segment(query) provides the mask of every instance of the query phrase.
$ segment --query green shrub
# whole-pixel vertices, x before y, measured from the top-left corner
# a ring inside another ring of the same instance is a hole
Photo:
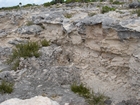
[[[97,0],[91,0],[91,2],[97,2]]]
[[[89,0],[65,0],[65,3],[69,3],[78,2],[84,2],[88,3],[89,2],[93,2]],[[93,1],[94,1],[95,0],[93,0]]]
[[[109,6],[105,6],[103,7],[102,8],[102,13],[105,13],[111,11],[115,11],[115,8],[107,7]]]
[[[34,57],[39,57],[40,55],[40,53],[38,51],[40,46],[39,45],[37,42],[28,42],[24,44],[20,44],[16,45],[17,46],[13,49],[12,54],[8,60],[7,63],[8,61],[8,65],[9,64],[13,63],[13,69],[16,70],[16,69],[19,65],[19,59],[22,57],[26,59],[26,58],[36,56]]]
[[[4,81],[2,81],[0,85],[0,93],[4,94],[5,93],[12,93],[13,91],[13,86],[15,86],[11,83]]]
[[[113,1],[114,0],[110,0],[111,4]]]
[[[76,93],[85,98],[89,98],[90,92],[90,90],[83,86],[83,84],[78,85],[74,84],[72,85],[71,86],[71,90],[75,93]]]
[[[50,1],[52,2],[47,2],[42,5],[45,7],[47,7],[55,4],[55,1]]]
[[[119,4],[117,5],[121,4],[125,4],[123,2],[115,1],[111,4]]]
[[[39,44],[36,42],[28,42],[24,44],[20,44],[16,45],[16,47],[13,51],[13,55],[17,57],[21,57],[25,58],[35,56],[35,57],[39,57],[39,53],[38,52],[39,48]]]
[[[49,46],[49,41],[48,41],[45,39],[40,42],[43,47],[45,46]]]
[[[19,5],[15,6],[9,7],[4,7],[0,8],[0,10],[8,10],[19,9]]]
[[[90,96],[89,100],[88,98],[88,103],[91,105],[105,105],[105,103],[104,103],[107,98],[107,97],[102,94],[99,93],[95,95],[93,92]]]
[[[21,6],[23,7],[29,7],[34,5],[31,4],[27,4],[25,5]]]
[[[140,15],[140,9],[137,9],[132,12],[133,14],[137,14],[138,18]]]
[[[87,88],[83,86],[83,84],[78,85],[74,84],[72,85],[71,86],[71,90],[75,93],[76,93],[81,96],[85,98],[89,104],[90,105],[106,105],[104,103],[106,99],[109,99],[107,97],[100,93],[96,94],[94,92],[90,93],[90,90]]]
[[[12,69],[15,70],[19,67],[20,60],[19,59],[15,59],[15,61],[13,63]]]
[[[51,4],[52,3],[48,2],[43,4],[45,8],[46,7],[47,7],[51,5]]]

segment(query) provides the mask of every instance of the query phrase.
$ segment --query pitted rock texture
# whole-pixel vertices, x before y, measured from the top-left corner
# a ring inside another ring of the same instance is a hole
[[[22,98],[29,98],[33,96],[43,94],[41,93],[49,94],[46,96],[52,96],[52,91],[58,93],[55,91],[57,90],[61,91],[56,100],[61,103],[70,103],[73,99],[76,104],[79,103],[79,105],[84,102],[83,98],[76,97],[69,91],[67,91],[67,88],[61,92],[62,86],[67,87],[73,82],[82,82],[89,88],[95,92],[100,92],[110,97],[113,102],[118,103],[124,100],[134,99],[140,99],[140,83],[139,62],[140,32],[139,28],[140,18],[135,14],[131,14],[132,10],[124,7],[122,9],[117,5],[118,10],[109,12],[101,15],[101,8],[98,7],[99,4],[102,6],[106,5],[114,7],[115,6],[106,2],[102,2],[104,3],[82,3],[60,4],[45,8],[43,7],[38,8],[29,10],[24,9],[17,12],[4,12],[0,13],[1,18],[0,19],[1,23],[0,26],[2,30],[2,38],[0,38],[0,43],[2,47],[14,47],[15,44],[26,42],[27,40],[31,40],[38,41],[43,39],[47,39],[51,43],[51,47],[44,47],[39,50],[42,52],[42,56],[38,58],[34,58],[34,57],[26,59],[20,58],[20,66],[16,72],[12,71],[11,73],[15,82],[15,92],[10,95],[6,95],[0,96],[0,102],[13,97]],[[1,51],[1,62],[3,63],[10,53],[11,49],[9,48],[6,54]],[[32,25],[30,26],[26,26],[27,21],[32,21],[33,25],[39,27],[33,29]],[[12,16],[16,16],[17,21],[13,28],[13,21]],[[89,13],[96,13],[92,17]],[[54,86],[54,91],[52,87],[46,88],[48,86]],[[70,18],[65,14],[70,14],[71,16]],[[68,97],[65,93],[65,91],[69,93]],[[3,36],[3,33],[9,33]],[[22,20],[18,19],[22,16]],[[2,69],[3,73],[6,69]],[[21,32],[26,33],[21,35]],[[9,67],[7,67],[7,68],[9,72]],[[127,6],[129,4],[124,4]],[[21,92],[21,90],[26,92]],[[75,97],[71,99],[70,97]],[[51,91],[50,93],[47,91]]]
[[[2,65],[6,68],[2,68],[2,66],[1,64],[0,80],[6,80],[6,81],[14,83],[14,91],[10,94],[0,94],[0,102],[2,102],[8,99],[14,98],[27,99],[36,96],[40,95],[43,96],[47,96],[52,99],[63,105],[66,103],[72,103],[75,105],[84,105],[86,104],[85,99],[82,98],[70,91],[70,85],[74,83],[75,82],[80,83],[80,72],[81,70],[73,65],[63,66],[65,65],[60,65],[57,63],[57,59],[60,54],[62,53],[62,49],[61,47],[54,44],[50,45],[52,46],[46,47],[42,47],[40,50],[40,51],[42,55],[38,58],[33,57],[28,59],[20,58],[20,65],[17,70],[18,71],[11,70],[10,67],[6,67],[5,65]],[[4,105],[6,104],[1,104]]]

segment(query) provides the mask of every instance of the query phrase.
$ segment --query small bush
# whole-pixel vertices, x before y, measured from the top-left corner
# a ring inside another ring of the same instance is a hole
[[[13,49],[12,54],[10,57],[7,62],[8,62],[8,64],[14,63],[13,64],[13,69],[16,70],[16,69],[19,65],[19,59],[22,57],[26,59],[26,58],[36,56],[34,57],[39,57],[40,55],[40,53],[38,51],[40,46],[39,45],[37,42],[28,42],[24,44],[19,44],[15,46],[17,47]]]
[[[105,13],[111,11],[115,11],[115,8],[107,7],[109,6],[105,6],[103,7],[102,8],[102,13]]]
[[[46,7],[47,7],[51,5],[51,4],[52,3],[48,2],[43,4],[45,8]]]
[[[89,104],[90,105],[106,105],[104,103],[106,99],[109,99],[107,97],[100,93],[96,94],[94,92],[90,93],[90,90],[87,88],[83,86],[83,84],[78,85],[74,84],[72,85],[71,86],[71,90],[75,93],[76,93],[81,96],[85,98]]]
[[[21,60],[17,59],[12,63],[14,63],[12,67],[13,70],[16,70],[19,66],[20,61]]]
[[[50,1],[52,2],[47,2],[43,4],[44,7],[48,7],[55,4],[55,1]]]
[[[49,42],[45,39],[40,42],[43,47],[45,46],[49,46]]]
[[[104,103],[107,98],[107,97],[102,94],[98,93],[96,96],[93,92],[90,96],[89,100],[88,98],[88,103],[91,105],[105,105],[105,103]]]
[[[72,85],[71,86],[71,90],[75,93],[76,93],[85,98],[89,98],[90,92],[90,90],[83,86],[83,84],[78,85],[74,84]]]
[[[97,2],[97,0],[91,0],[91,2]]]
[[[21,6],[23,7],[30,7],[34,5],[31,4],[27,4],[25,5]]]
[[[13,92],[13,86],[15,86],[11,83],[4,81],[2,81],[0,85],[0,93],[4,94],[5,93],[9,93],[9,94]]]
[[[140,9],[137,9],[132,12],[133,14],[137,14],[138,18],[140,15]]]
[[[114,1],[112,0],[108,0],[112,3]]]
[[[100,0],[100,2],[103,2],[103,0]]]
[[[111,4],[119,4],[117,5],[121,4],[125,4],[123,2],[115,1]]]

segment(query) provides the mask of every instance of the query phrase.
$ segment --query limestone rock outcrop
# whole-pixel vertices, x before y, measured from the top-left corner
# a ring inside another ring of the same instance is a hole
[[[0,105],[59,105],[57,102],[53,101],[50,99],[46,97],[38,96],[34,97],[30,99],[26,99],[24,100],[18,99],[16,98],[7,100],[1,103]]]
[[[8,58],[11,52],[11,46],[14,47],[14,45],[31,40],[40,41],[38,40],[46,39],[50,41],[51,45],[47,47],[40,48],[40,52],[42,52],[42,56],[38,58],[33,57],[26,59],[21,58],[19,67],[17,71],[13,71],[13,78],[15,82],[15,92],[8,96],[4,95],[0,95],[0,100],[1,102],[8,98],[14,97],[23,98],[29,98],[33,96],[39,95],[43,93],[48,94],[50,97],[55,94],[55,98],[59,103],[63,104],[69,101],[74,101],[76,105],[84,105],[85,100],[74,95],[68,90],[70,84],[76,81],[79,83],[81,82],[96,93],[99,92],[103,93],[111,98],[112,101],[116,103],[120,102],[124,100],[135,99],[140,99],[140,65],[139,67],[140,55],[139,53],[140,49],[140,17],[137,16],[137,14],[132,14],[132,10],[127,8],[127,10],[123,5],[121,11],[121,6],[108,4],[109,3],[105,2],[100,3],[84,3],[58,4],[51,7],[46,8],[42,7],[39,9],[33,9],[32,12],[28,10],[22,10],[22,14],[20,16],[16,15],[18,21],[14,28],[11,23],[12,19],[8,20],[7,18],[12,16],[15,12],[10,12],[0,13],[1,19],[0,27],[5,29],[7,31],[1,31],[0,43],[2,47],[0,52],[1,62],[3,63],[5,58]],[[115,11],[111,11],[107,13],[101,14],[101,7],[106,5],[114,7],[115,6],[119,8]],[[29,26],[25,26],[25,23],[30,19],[34,25]],[[2,68],[2,72],[0,72],[4,74],[6,70]],[[20,91],[21,90],[22,90],[28,93],[26,94]],[[23,20],[19,20],[18,17],[22,17]],[[59,90],[60,94],[55,92]],[[38,35],[34,35],[37,33]],[[20,88],[24,87],[24,89]],[[73,97],[72,99],[69,97]],[[59,88],[64,87],[66,88]]]

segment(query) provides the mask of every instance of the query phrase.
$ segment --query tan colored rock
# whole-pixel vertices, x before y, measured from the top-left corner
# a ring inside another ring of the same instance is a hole
[[[82,41],[82,39],[80,35],[72,35],[70,36],[73,44],[80,44]]]

